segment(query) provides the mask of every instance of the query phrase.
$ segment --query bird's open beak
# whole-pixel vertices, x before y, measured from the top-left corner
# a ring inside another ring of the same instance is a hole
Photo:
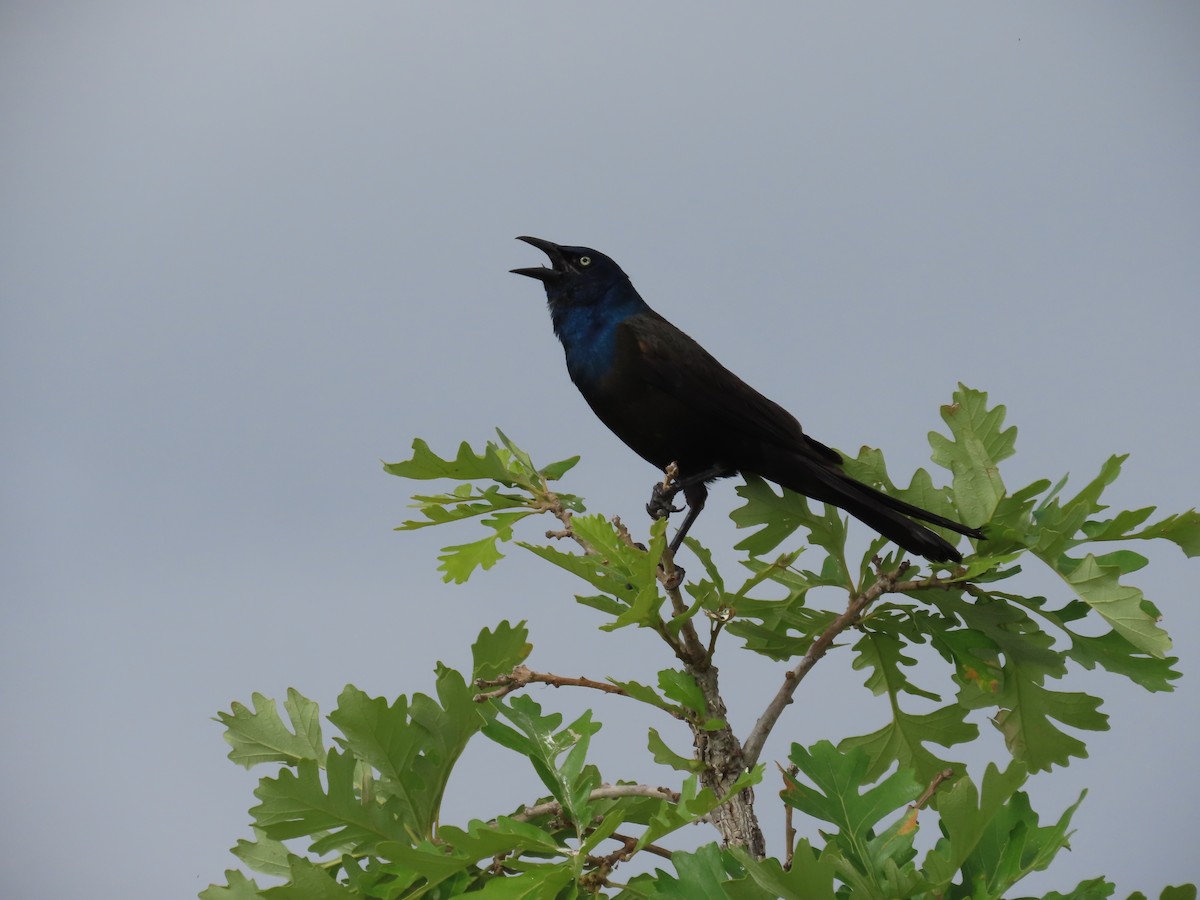
[[[545,283],[556,280],[564,274],[566,261],[558,244],[542,239],[528,236],[520,236],[516,238],[544,251],[550,259],[553,268],[537,267],[518,268],[509,270],[513,273],[523,275],[540,280]]]

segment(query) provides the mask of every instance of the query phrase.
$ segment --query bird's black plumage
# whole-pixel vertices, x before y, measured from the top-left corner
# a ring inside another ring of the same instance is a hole
[[[627,276],[613,260],[593,249],[560,245],[538,238],[520,237],[549,255],[551,266],[511,270],[543,281],[554,330],[564,348],[569,375],[597,416],[634,451],[661,470],[673,462],[679,467],[678,481],[690,511],[672,545],[674,549],[705,503],[708,481],[738,473],[755,474],[808,497],[836,505],[907,550],[933,561],[961,560],[960,552],[940,536],[908,517],[913,517],[974,538],[984,537],[980,531],[906,503],[852,479],[843,472],[841,455],[805,434],[795,417],[735,376],[701,346],[645,304]]]

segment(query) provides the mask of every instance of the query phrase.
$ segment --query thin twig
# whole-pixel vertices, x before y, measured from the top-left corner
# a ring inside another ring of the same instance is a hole
[[[618,833],[614,831],[609,838],[623,842],[623,847],[605,856],[587,856],[588,865],[595,866],[606,872],[614,867],[618,863],[626,861],[631,858],[639,838]],[[668,860],[672,859],[673,855],[671,851],[653,844],[649,844],[642,848],[642,852],[648,852]]]
[[[622,521],[620,517],[613,515],[611,521],[618,534],[619,539],[628,547],[645,552],[647,548],[644,545],[634,541],[627,527]]]
[[[642,848],[642,852],[647,852],[661,857],[668,860],[673,859],[673,851],[666,849],[654,844],[648,844]],[[627,842],[633,840],[636,844],[637,838],[633,838],[614,831],[610,837]]]
[[[793,807],[789,804],[785,804],[785,857],[782,868],[787,872],[791,869],[794,857],[795,841],[797,833],[793,821]],[[794,764],[785,769],[779,765],[781,774],[795,776],[799,771],[798,767]],[[785,790],[788,780],[784,777]]]
[[[917,831],[919,812],[931,799],[941,784],[955,774],[952,769],[948,768],[936,774],[925,790],[920,796],[909,808],[904,820],[900,825],[899,834],[908,834]]]
[[[688,608],[679,589],[682,570],[676,568],[670,549],[665,549],[662,558],[659,578],[672,605],[673,617],[677,619],[683,618],[679,633],[682,640],[682,647],[687,655],[679,657],[686,662],[704,663],[706,654],[704,647],[699,638],[691,618],[687,616]]]
[[[535,508],[550,512],[564,525],[563,530],[550,530],[546,531],[546,537],[554,539],[569,537],[582,547],[587,554],[594,555],[597,551],[593,548],[582,538],[575,533],[572,524],[572,512],[565,508],[557,494],[548,488],[547,484],[543,478],[543,489],[542,496],[538,497],[533,504]]]
[[[664,478],[661,486],[664,493],[670,490],[673,482],[678,479],[679,469],[677,462],[670,462],[664,470]]]
[[[715,654],[715,649],[717,640],[723,625],[723,621],[718,619],[713,621],[710,626],[710,638],[707,649],[705,653],[705,659],[711,661]]]
[[[918,810],[924,807],[929,801],[943,782],[955,775],[954,769],[948,768],[936,774],[926,789],[913,805],[913,810]]]
[[[666,624],[661,618],[656,616],[653,625],[655,631],[670,648],[676,657],[685,664],[690,662],[691,658],[688,652],[682,643],[675,638],[667,629]]]
[[[535,672],[523,665],[518,665],[509,673],[493,679],[477,679],[474,685],[479,688],[493,687],[496,689],[475,695],[472,701],[479,703],[492,699],[497,699],[522,688],[531,683],[544,683],[555,687],[570,686],[591,688],[607,693],[629,696],[625,689],[611,683],[597,681],[583,677],[576,678],[546,673]]]
[[[661,786],[654,786],[643,784],[604,784],[589,793],[589,800],[614,799],[625,797],[644,797],[667,800],[673,803],[679,803],[680,793]],[[528,821],[543,815],[561,813],[562,807],[558,801],[549,801],[527,807],[522,811],[509,817],[518,821]]]

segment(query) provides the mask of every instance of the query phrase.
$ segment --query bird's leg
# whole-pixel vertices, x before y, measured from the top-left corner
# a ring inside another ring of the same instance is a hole
[[[666,569],[669,579],[662,581],[670,591],[680,586],[687,573],[675,560],[676,554],[690,528],[704,507],[707,496],[707,489],[703,480],[684,487],[676,484],[675,489],[684,491],[687,502],[688,511],[682,524],[669,545],[668,552],[659,566],[660,570]],[[666,560],[670,560],[670,566],[666,565]]]
[[[705,506],[708,494],[706,483],[711,479],[729,474],[727,469],[715,467],[709,470],[676,482],[675,489],[683,491],[689,511],[669,546],[673,558],[689,530]]]
[[[707,497],[707,491],[702,481],[700,484],[690,487],[685,494],[688,504],[688,511],[679,529],[669,545],[671,555],[673,559],[688,531],[704,507]]]
[[[679,529],[669,545],[669,550],[672,561],[692,525],[704,507],[707,497],[706,483],[710,480],[732,474],[727,467],[717,466],[683,478],[678,478],[678,466],[673,462],[666,470],[663,482],[655,484],[647,510],[653,518],[663,518],[681,510],[672,506],[671,502],[677,493],[684,492],[688,511]],[[673,586],[677,586],[684,578],[684,569],[675,565],[676,577],[673,581]]]

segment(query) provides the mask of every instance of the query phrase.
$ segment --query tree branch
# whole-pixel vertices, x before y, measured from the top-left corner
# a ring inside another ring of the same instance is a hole
[[[480,703],[492,699],[498,699],[524,687],[531,683],[544,683],[555,687],[570,686],[585,687],[608,693],[629,696],[625,689],[611,683],[592,680],[584,677],[575,678],[546,673],[535,672],[523,665],[518,665],[509,673],[491,680],[477,679],[474,685],[479,688],[495,687],[497,689],[474,695],[473,702]]]
[[[783,683],[748,735],[743,747],[745,765],[749,767],[757,762],[768,736],[792,698],[800,683],[816,663],[823,657],[839,635],[848,628],[857,623],[864,611],[883,594],[896,591],[901,577],[911,566],[902,560],[895,569],[888,572],[877,571],[877,580],[867,590],[852,596],[846,610],[832,622],[813,643],[798,664],[786,674]],[[909,582],[904,585],[910,590],[915,589],[916,582]],[[875,563],[880,565],[877,557]]]
[[[899,833],[910,833],[918,827],[918,821],[919,811],[926,805],[936,792],[940,785],[955,774],[953,769],[947,768],[936,774],[925,790],[915,802],[910,806]]]
[[[955,773],[953,769],[947,768],[936,774],[929,785],[926,789],[913,805],[914,810],[918,810],[924,807],[933,796],[944,781],[954,776]]]
[[[683,617],[680,632],[682,648],[690,659],[680,657],[686,662],[692,661],[699,662],[705,658],[705,649],[698,636],[691,618],[687,616],[687,606],[683,599],[679,589],[682,578],[682,570],[676,567],[669,548],[663,554],[659,578],[671,602],[675,619]]]
[[[665,787],[642,784],[626,784],[620,785],[604,784],[589,793],[589,800],[612,799],[627,797],[644,797],[667,800],[673,803],[679,803],[680,793]],[[517,821],[527,821],[548,814],[559,814],[562,808],[558,801],[549,801],[528,807],[510,817]]]
[[[548,530],[545,534],[547,538],[560,539],[568,537],[574,540],[589,555],[594,555],[597,551],[575,533],[571,522],[572,512],[564,507],[557,494],[548,487],[546,480],[542,479],[543,492],[541,497],[537,498],[534,506],[554,515],[565,526],[560,530]]]
[[[606,872],[612,869],[617,863],[626,861],[631,857],[638,842],[638,838],[614,832],[609,837],[622,842],[624,846],[620,849],[603,857],[587,856],[587,863],[597,867]],[[642,848],[642,852],[648,852],[668,860],[672,859],[673,855],[671,851],[653,844],[649,844]]]
[[[789,804],[785,804],[785,856],[782,866],[785,871],[790,871],[793,863],[796,837],[796,831],[793,820],[793,807]],[[795,776],[798,772],[798,766],[792,764],[786,770],[777,764],[781,774]],[[784,778],[785,789],[787,785],[786,778]]]

